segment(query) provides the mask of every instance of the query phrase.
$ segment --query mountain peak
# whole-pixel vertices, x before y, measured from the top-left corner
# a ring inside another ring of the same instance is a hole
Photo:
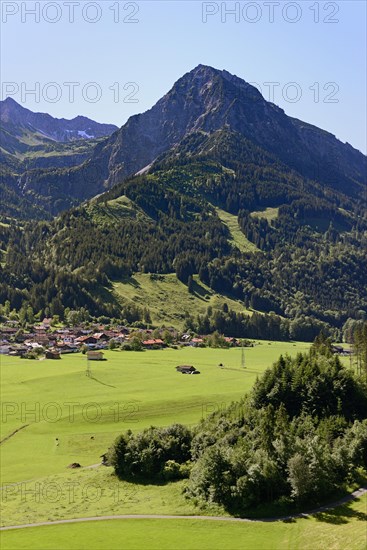
[[[126,124],[115,135],[110,138],[103,149],[96,149],[92,162],[104,167],[102,171],[105,184],[111,186],[149,165],[163,153],[178,145],[188,136],[197,133],[210,134],[224,129],[250,141],[255,145],[276,156],[281,160],[307,177],[314,177],[316,166],[324,166],[324,158],[329,158],[337,147],[342,156],[351,178],[358,178],[362,157],[355,151],[348,154],[338,141],[328,133],[287,116],[283,110],[274,104],[266,101],[257,88],[226,70],[222,70],[203,64],[199,64],[176,81],[171,89],[150,109],[142,114],[131,117]]]
[[[22,129],[27,129],[27,131],[39,132],[48,138],[60,142],[66,142],[74,140],[104,137],[108,136],[118,129],[115,125],[107,124],[101,124],[82,116],[78,116],[71,120],[65,119],[58,119],[46,113],[38,112],[34,112],[22,106],[11,97],[7,97],[4,101],[0,101],[0,121],[2,126],[9,131],[13,132],[15,128],[17,137],[22,134]]]
[[[189,76],[193,76],[195,77],[199,76],[203,78],[211,78],[216,76],[224,79],[230,82],[235,82],[244,86],[251,86],[242,78],[236,75],[231,73],[225,69],[218,69],[208,65],[200,64],[193,69],[184,75],[182,78],[185,78]]]
[[[209,65],[202,64],[198,64],[196,67],[183,76],[190,75],[197,75],[197,74],[210,76],[214,75],[221,76],[230,80],[235,79],[241,80],[245,82],[244,80],[224,69],[218,69]]]
[[[263,104],[267,103],[257,88],[248,83],[243,79],[235,75],[224,69],[220,70],[207,65],[200,64],[184,75],[176,82],[171,90],[167,95],[179,93],[181,95],[189,94],[187,96],[191,99],[196,95],[201,97],[210,96],[210,105],[211,109],[216,98],[218,108],[222,105],[226,110],[235,99],[250,104]]]
[[[151,165],[159,156],[172,150],[178,151],[182,143],[188,139],[195,144],[195,136],[216,136],[224,132],[242,143],[250,143],[305,177],[330,185],[330,180],[334,187],[358,195],[365,167],[366,159],[362,154],[342,144],[332,135],[311,125],[287,116],[283,110],[266,100],[254,86],[227,71],[200,64],[176,82],[168,93],[146,112],[131,117],[125,125],[107,139],[96,146],[86,168],[98,174],[94,179],[95,185],[89,186],[86,196],[99,193]],[[70,121],[60,120],[60,132],[56,134],[54,126],[55,119],[46,115],[29,114],[36,116],[50,117],[49,121],[42,121],[43,126],[29,121],[33,128],[41,129],[46,136],[63,141],[98,136],[91,122],[80,117]],[[74,192],[80,197],[80,180],[76,179]],[[338,165],[334,166],[330,161],[337,153]],[[106,136],[117,128],[104,128]],[[85,165],[77,172],[84,178]],[[192,145],[191,154],[197,145]],[[219,147],[226,143],[222,140]]]
[[[216,74],[221,73],[221,70],[215,68],[211,66],[203,64],[198,64],[195,68],[188,72],[187,74],[193,74],[202,73],[211,74],[209,73]]]
[[[22,118],[27,117],[32,112],[25,108],[12,98],[8,96],[4,101],[0,101],[0,120],[2,124],[10,123],[13,124],[18,124]]]
[[[21,107],[20,104],[15,101],[12,97],[8,96],[3,102],[0,102],[6,105],[11,105],[19,107]]]

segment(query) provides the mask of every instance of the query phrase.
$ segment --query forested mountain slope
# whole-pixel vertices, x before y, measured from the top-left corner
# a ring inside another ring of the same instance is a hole
[[[217,132],[226,131],[248,141],[252,147],[259,147],[275,160],[304,177],[356,198],[365,197],[367,164],[366,157],[349,145],[341,143],[330,133],[286,115],[282,109],[264,99],[258,90],[241,79],[227,72],[200,65],[177,81],[169,92],[145,113],[132,116],[122,128],[96,145],[80,167],[71,170],[60,166],[48,169],[39,164],[35,166],[40,169],[27,171],[21,181],[23,193],[30,196],[48,211],[55,214],[66,208],[102,192],[147,167],[161,155],[180,145],[185,140],[200,133],[209,136]],[[244,163],[244,159],[240,157],[236,161]]]
[[[92,314],[124,315],[121,302],[114,292],[113,281],[127,280],[136,272],[159,274],[173,273],[189,287],[192,276],[198,274],[201,281],[216,292],[243,301],[244,307],[279,315],[273,337],[289,337],[289,326],[282,327],[282,318],[291,320],[306,316],[318,321],[314,328],[310,320],[306,333],[311,339],[324,322],[340,329],[348,317],[359,318],[367,308],[366,278],[367,268],[367,225],[360,202],[300,176],[276,161],[271,164],[265,153],[248,145],[234,134],[220,132],[209,138],[200,134],[191,138],[196,144],[186,143],[184,149],[159,160],[147,174],[128,179],[108,192],[83,205],[64,213],[51,222],[27,223],[9,242],[6,265],[2,274],[8,282],[15,276],[19,291],[10,290],[7,284],[2,285],[3,299],[8,297],[17,308],[27,298],[37,312],[51,303],[51,313],[62,315],[65,307],[77,308],[87,304]],[[215,317],[208,316],[198,319],[187,318],[187,325],[201,333],[216,329],[237,335],[242,335],[244,319],[231,316],[231,312]],[[247,253],[236,246],[228,226],[219,216],[218,212],[228,212],[253,247]],[[256,163],[240,163],[232,158],[234,141],[255,157]],[[137,320],[144,312],[135,312]],[[29,275],[24,282],[24,268]],[[297,337],[305,337],[301,330]]]
[[[95,147],[92,160],[70,170],[65,180],[63,170],[36,172],[24,182],[25,195],[39,198],[32,203],[54,211],[83,201],[86,185],[91,196],[108,187],[112,188],[89,201],[62,213],[50,222],[24,223],[22,228],[3,227],[3,262],[0,300],[9,299],[15,309],[30,304],[35,311],[63,316],[66,308],[87,307],[91,314],[112,316],[133,321],[149,318],[149,313],[123,299],[123,284],[116,289],[116,283],[130,281],[135,272],[157,275],[174,273],[195,294],[194,276],[212,291],[243,303],[244,315],[227,307],[220,311],[209,308],[207,314],[198,317],[180,310],[185,326],[204,333],[217,329],[228,334],[259,337],[313,339],[320,329],[339,331],[348,318],[363,319],[367,312],[367,220],[366,215],[365,156],[327,133],[288,117],[277,107],[266,102],[254,88],[226,72],[200,66],[177,82],[169,93],[148,112],[131,119],[121,130]],[[248,308],[267,315],[254,315],[252,328],[245,313]],[[337,151],[338,162],[328,169],[333,152]],[[128,175],[148,165],[139,175]]]

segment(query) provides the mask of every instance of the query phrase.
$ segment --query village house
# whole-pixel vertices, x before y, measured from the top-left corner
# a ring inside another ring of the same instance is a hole
[[[49,339],[47,333],[46,335],[46,330],[44,326],[42,325],[36,325],[38,326],[34,326],[34,341],[39,344],[41,345],[45,345],[45,346],[49,344]]]
[[[146,349],[161,349],[166,346],[165,345],[164,341],[161,339],[150,339],[142,342],[143,347]]]
[[[110,336],[105,332],[98,332],[94,334],[93,335],[97,342],[108,342],[110,338]]]
[[[61,356],[59,351],[55,350],[47,350],[45,354],[46,359],[61,359]]]
[[[19,345],[21,346],[11,346],[9,351],[8,354],[9,356],[13,356],[24,357],[28,352],[30,348],[24,345]]]
[[[6,327],[4,326],[0,328],[0,339],[8,341],[11,338],[18,332],[18,329],[13,327]]]
[[[231,347],[235,347],[239,345],[240,344],[238,340],[236,338],[230,337],[224,337],[225,342],[231,346]]]
[[[83,345],[97,344],[97,340],[94,335],[82,335],[84,336],[80,336],[75,339],[75,343]]]
[[[20,333],[15,336],[14,337],[14,341],[18,343],[22,343],[26,341],[27,340],[34,338],[34,333]]]
[[[1,344],[0,345],[0,355],[7,355],[11,351],[12,347],[9,343],[3,343]]]
[[[112,337],[111,338],[115,343],[120,344],[124,343],[125,342],[127,338],[125,334],[121,333],[118,333]]]
[[[189,344],[190,346],[194,347],[198,347],[204,344],[204,340],[201,338],[192,338]]]
[[[101,332],[99,333],[94,333],[93,335],[96,339],[96,344],[92,344],[88,347],[95,349],[106,349],[111,338],[110,337],[106,332]]]
[[[118,326],[117,329],[118,333],[126,336],[127,335],[130,333],[130,329],[128,327],[122,326]]]
[[[102,332],[109,338],[109,339],[117,337],[117,336],[119,333],[119,331],[115,330],[106,330]]]
[[[344,356],[349,356],[353,355],[353,350],[351,349],[343,348],[342,346],[336,345],[335,344],[331,346],[332,351],[334,354],[338,354]]]
[[[66,342],[64,341],[58,341],[56,344],[57,349],[58,349],[61,354],[70,353],[74,353],[79,351],[79,349],[75,344]]]
[[[93,331],[90,329],[84,329],[86,328],[75,326],[77,327],[69,327],[69,334],[74,336],[74,338],[80,337],[82,336],[91,335]]]
[[[64,342],[68,344],[73,344],[77,337],[71,330],[67,329],[63,329],[61,330],[57,330],[56,333],[58,337],[58,340]]]

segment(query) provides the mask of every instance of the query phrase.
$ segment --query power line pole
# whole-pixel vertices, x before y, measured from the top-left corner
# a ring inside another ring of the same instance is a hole
[[[242,341],[241,356],[241,366],[242,368],[246,368],[245,361],[245,355],[244,350],[243,343]]]
[[[91,378],[92,375],[90,365],[90,361],[87,355],[87,363],[86,376],[90,378]]]

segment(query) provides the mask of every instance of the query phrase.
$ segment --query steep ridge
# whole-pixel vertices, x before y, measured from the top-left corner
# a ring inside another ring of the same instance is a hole
[[[12,135],[14,139],[21,138],[23,132],[27,130],[37,134],[39,140],[46,139],[61,142],[66,142],[83,139],[90,139],[108,136],[118,128],[114,125],[110,124],[101,124],[82,116],[78,116],[71,120],[55,118],[48,114],[44,113],[33,112],[23,107],[10,97],[0,102],[0,120],[2,129],[10,134],[8,140],[2,140],[1,147],[10,152],[14,151],[14,145],[9,143]]]

